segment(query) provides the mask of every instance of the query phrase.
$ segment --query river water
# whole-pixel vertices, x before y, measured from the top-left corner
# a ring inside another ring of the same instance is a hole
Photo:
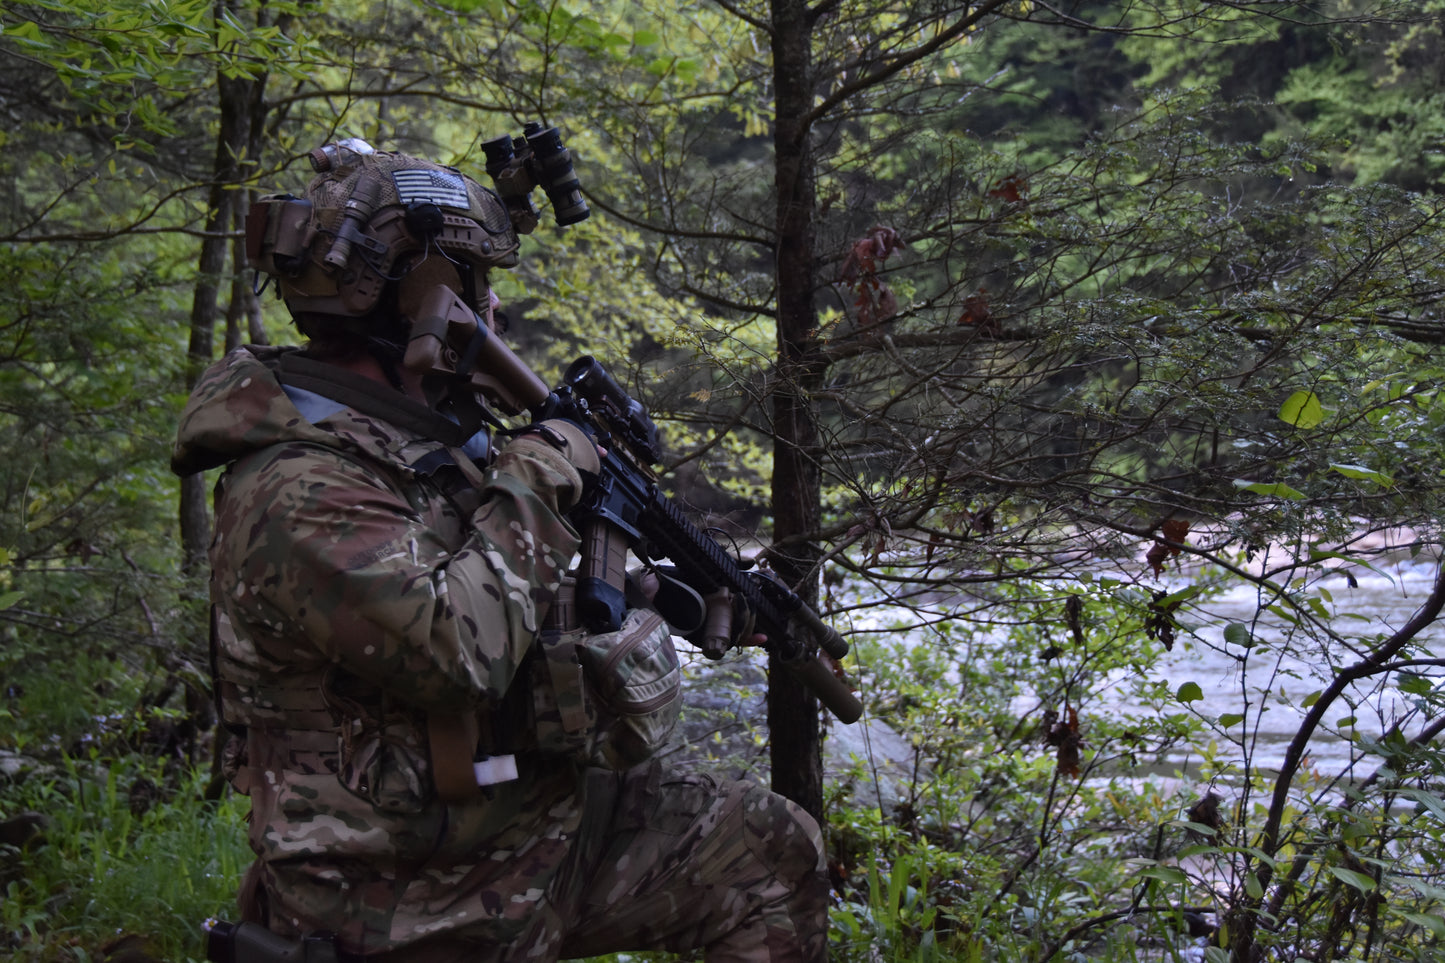
[[[1193,682],[1199,696],[1168,711],[1191,711],[1212,725],[1218,759],[1257,770],[1277,770],[1304,717],[1311,695],[1329,686],[1333,671],[1356,662],[1349,640],[1388,635],[1412,617],[1434,583],[1436,567],[1427,560],[1392,562],[1333,576],[1311,586],[1307,594],[1334,617],[1330,624],[1341,638],[1327,645],[1308,640],[1284,618],[1267,610],[1256,587],[1240,579],[1234,587],[1181,615],[1177,643],[1152,669],[1153,680],[1165,682],[1172,693]],[[1397,676],[1359,686],[1325,714],[1322,726],[1311,735],[1306,767],[1325,778],[1346,774],[1360,779],[1379,765],[1378,759],[1361,759],[1358,742],[1376,739],[1410,706],[1410,697],[1397,689]],[[850,727],[834,726],[829,737],[834,754],[867,756],[883,767],[908,765],[894,756],[909,749],[883,726],[866,722]],[[1084,712],[1147,716],[1159,710],[1132,698],[1131,688],[1120,674]],[[854,631],[896,634],[908,613],[901,609],[864,610],[851,622]],[[1159,759],[1153,770],[1165,776],[1181,771],[1200,776],[1201,743]],[[1445,656],[1445,625],[1437,621],[1419,637],[1434,653]],[[1179,577],[1146,587],[1177,591],[1188,583]],[[1024,697],[1016,707],[1021,714],[1037,714],[1038,704]]]
[[[1191,635],[1160,661],[1156,670],[1175,692],[1187,681],[1198,684],[1202,698],[1189,704],[1192,710],[1217,723],[1221,716],[1247,715],[1247,721],[1224,732],[1225,741],[1234,743],[1232,754],[1258,768],[1276,769],[1305,716],[1307,699],[1330,684],[1334,671],[1358,660],[1346,645],[1351,638],[1389,635],[1415,613],[1435,581],[1434,565],[1402,561],[1371,571],[1353,569],[1353,583],[1341,575],[1326,581],[1317,597],[1335,616],[1333,626],[1345,639],[1327,646],[1305,640],[1286,620],[1267,610],[1261,612],[1261,599],[1255,587],[1243,584],[1206,603],[1185,619]],[[1348,769],[1357,750],[1351,735],[1366,740],[1379,737],[1410,706],[1410,698],[1397,688],[1398,678],[1392,677],[1361,684],[1347,694],[1354,708],[1344,701],[1324,715],[1322,728],[1312,735],[1308,755],[1312,767],[1324,775],[1337,775]],[[1434,653],[1445,654],[1445,628],[1438,620],[1419,637]],[[1247,628],[1253,647],[1246,649],[1226,638],[1230,626],[1236,626],[1231,635]],[[1177,764],[1186,761],[1180,756],[1168,760]]]

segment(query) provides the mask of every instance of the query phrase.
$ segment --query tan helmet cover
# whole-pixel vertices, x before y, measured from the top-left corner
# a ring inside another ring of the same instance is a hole
[[[401,280],[418,267],[429,276],[424,289],[440,282],[461,291],[460,275],[453,262],[470,264],[476,281],[476,311],[486,311],[485,272],[492,267],[511,268],[517,264],[519,240],[504,203],[493,192],[453,168],[403,154],[356,149],[358,142],[345,142],[312,152],[313,165],[320,171],[307,187],[304,199],[282,194],[265,197],[253,205],[247,224],[248,258],[253,268],[277,278],[285,303],[299,322],[308,314],[357,319],[372,312],[388,282]]]

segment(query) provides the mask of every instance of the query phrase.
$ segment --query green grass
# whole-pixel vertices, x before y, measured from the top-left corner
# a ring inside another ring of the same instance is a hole
[[[50,820],[42,838],[7,856],[5,898],[0,903],[0,953],[18,961],[86,961],[103,958],[106,947],[125,940],[168,962],[204,958],[200,925],[210,915],[230,915],[240,875],[252,857],[244,839],[245,798],[233,797],[218,803],[201,799],[205,773],[192,773],[171,787],[170,795],[140,811],[131,804],[131,783],[122,784],[115,773],[164,785],[159,773],[146,772],[147,761],[137,758],[98,769],[70,761],[66,779],[23,784],[4,794],[4,805],[12,811],[28,810],[43,814]]]

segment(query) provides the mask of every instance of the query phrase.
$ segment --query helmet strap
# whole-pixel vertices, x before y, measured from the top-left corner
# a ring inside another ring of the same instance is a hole
[[[478,306],[476,277],[474,268],[472,264],[462,259],[457,259],[452,262],[459,275],[462,288],[461,295],[463,300],[475,310]],[[483,319],[478,311],[479,326]]]

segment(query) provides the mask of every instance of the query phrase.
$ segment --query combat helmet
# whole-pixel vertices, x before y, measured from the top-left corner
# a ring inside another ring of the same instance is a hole
[[[455,366],[486,332],[483,321],[491,305],[486,273],[493,268],[511,269],[518,264],[519,234],[530,233],[539,221],[529,195],[539,185],[547,192],[559,224],[573,224],[589,216],[569,155],[555,129],[529,123],[522,138],[504,137],[485,143],[486,168],[498,190],[491,190],[455,168],[405,154],[377,150],[357,138],[322,146],[307,155],[316,174],[303,195],[271,194],[253,204],[247,219],[247,259],[258,274],[273,278],[300,331],[314,341],[350,341],[393,353],[387,364],[405,359],[405,367],[420,374],[468,374]]]
[[[247,224],[248,260],[257,271],[276,278],[281,295],[302,332],[312,337],[337,336],[339,327],[356,334],[367,334],[379,307],[390,313],[414,314],[414,305],[381,304],[389,284],[401,282],[420,270],[429,276],[412,283],[447,283],[463,294],[474,310],[484,310],[486,293],[475,286],[491,267],[512,268],[518,263],[519,238],[506,206],[496,194],[454,168],[400,153],[376,151],[364,142],[353,139],[319,148],[308,155],[316,174],[303,195],[271,194],[253,205]]]

